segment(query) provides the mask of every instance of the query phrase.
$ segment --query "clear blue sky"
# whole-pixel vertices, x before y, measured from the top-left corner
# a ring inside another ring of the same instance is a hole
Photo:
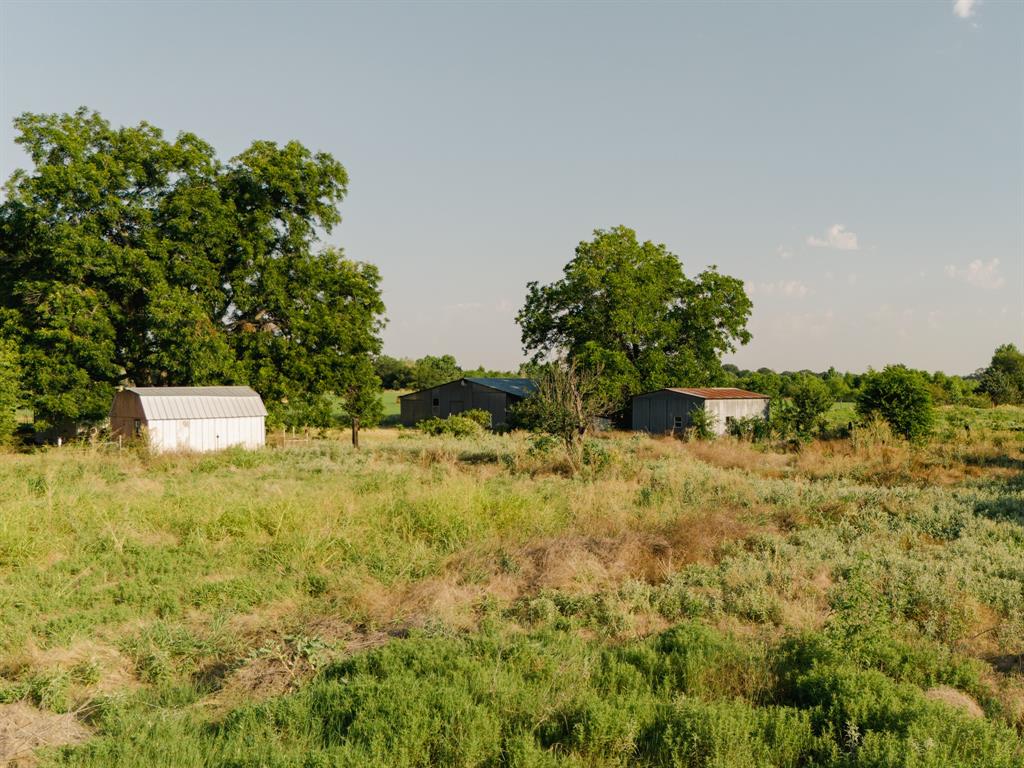
[[[0,171],[4,178],[27,160],[13,143],[12,118],[23,111],[61,112],[86,104],[118,125],[146,120],[173,134],[189,129],[211,142],[226,160],[256,139],[297,140],[338,157],[352,177],[342,225],[329,237],[353,258],[375,262],[382,269],[388,312],[386,352],[402,356],[453,353],[466,365],[514,366],[522,359],[514,316],[529,280],[552,281],[592,229],[624,224],[678,253],[690,274],[711,263],[747,281],[754,300],[753,341],[731,359],[744,367],[860,369],[895,362],[965,373],[985,364],[996,344],[1024,337],[1024,3],[971,0],[902,3],[454,4],[18,3],[0,0]]]

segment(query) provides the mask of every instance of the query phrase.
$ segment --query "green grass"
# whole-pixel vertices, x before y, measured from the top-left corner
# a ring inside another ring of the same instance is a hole
[[[0,702],[24,701],[45,710],[76,712],[94,731],[88,743],[39,753],[42,766],[630,765],[743,766],[1020,765],[1024,720],[1024,438],[1021,409],[951,412],[935,441],[912,447],[873,433],[792,449],[721,440],[707,446],[616,434],[593,444],[594,462],[570,477],[558,452],[537,450],[523,434],[437,439],[406,430],[366,431],[361,452],[333,440],[252,453],[165,457],[74,447],[0,456]],[[978,704],[984,716],[974,718],[931,696],[938,689],[954,689]]]

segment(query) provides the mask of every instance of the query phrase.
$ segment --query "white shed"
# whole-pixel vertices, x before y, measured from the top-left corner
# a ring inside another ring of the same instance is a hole
[[[115,396],[110,413],[111,430],[114,435],[130,439],[145,435],[152,449],[158,452],[175,451],[213,451],[235,446],[255,449],[265,445],[265,419],[267,412],[259,395],[247,386],[216,386],[212,387],[133,387],[119,391]]]

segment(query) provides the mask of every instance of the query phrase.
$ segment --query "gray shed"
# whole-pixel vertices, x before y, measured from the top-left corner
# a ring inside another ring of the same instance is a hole
[[[116,393],[110,413],[111,430],[114,435],[127,439],[145,436],[154,451],[211,451],[237,446],[253,449],[265,445],[265,419],[267,412],[259,395],[247,386],[215,386],[211,387],[137,387],[127,388]]]
[[[770,398],[765,395],[735,388],[666,388],[635,396],[632,400],[632,429],[657,434],[668,433],[685,429],[691,425],[690,415],[694,410],[703,409],[712,416],[712,427],[717,434],[724,434],[730,420],[751,417],[767,418]]]
[[[525,378],[466,377],[431,388],[400,396],[401,424],[411,426],[430,417],[445,417],[472,409],[482,409],[490,412],[493,426],[504,425],[507,421],[509,407],[536,392],[537,385],[533,380]]]

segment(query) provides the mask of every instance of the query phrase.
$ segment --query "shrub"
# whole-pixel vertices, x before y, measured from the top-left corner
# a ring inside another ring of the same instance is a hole
[[[918,440],[930,433],[934,420],[934,410],[928,384],[920,374],[900,365],[887,367],[881,372],[871,372],[865,378],[857,402],[858,413],[866,419],[878,415],[889,424],[893,431],[909,440]]]
[[[831,408],[834,402],[834,397],[828,385],[819,378],[803,374],[793,385],[791,389],[791,408],[788,412],[794,432],[801,437],[806,438],[822,426],[824,414]]]
[[[689,413],[690,426],[687,431],[687,437],[699,440],[709,440],[715,437],[716,416],[703,408],[697,408]]]
[[[492,429],[492,413],[484,409],[476,408],[464,411],[457,415],[471,420],[475,422],[485,429]]]
[[[420,422],[417,426],[424,433],[435,436],[446,435],[459,438],[477,435],[483,430],[478,422],[463,415],[452,415],[444,419],[435,417]]]

